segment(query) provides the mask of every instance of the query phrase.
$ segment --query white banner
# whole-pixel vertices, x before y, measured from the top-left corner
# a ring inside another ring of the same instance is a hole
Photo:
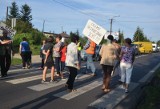
[[[4,30],[8,31],[9,34],[12,38],[16,33],[16,31],[10,27],[8,27],[5,23],[1,22],[0,23],[0,34],[1,36],[3,31],[2,30],[6,29]]]
[[[83,34],[87,37],[93,41],[97,44],[99,44],[101,41],[106,32],[106,30],[100,26],[98,25],[94,22],[90,20],[89,19],[83,31]]]

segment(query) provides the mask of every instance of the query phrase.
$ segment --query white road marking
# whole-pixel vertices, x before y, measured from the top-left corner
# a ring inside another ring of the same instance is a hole
[[[69,100],[74,98],[91,90],[101,85],[102,85],[102,78],[100,78],[92,81],[79,86],[79,89],[78,87],[77,91],[69,93],[70,92],[65,91],[55,94],[54,95],[54,96],[62,98],[66,100]]]
[[[58,86],[66,83],[67,79],[66,80],[62,80],[58,82],[49,83],[45,84],[45,83],[43,84],[39,84],[28,87],[26,88],[28,88],[35,91],[42,91],[50,88],[57,87]],[[83,79],[88,77],[92,77],[89,75],[79,74],[78,76],[78,80]]]
[[[42,74],[38,75],[29,77],[19,78],[21,79],[15,79],[7,81],[6,82],[14,84],[19,84],[28,82],[40,79],[42,78]],[[47,74],[46,77],[49,77],[50,75],[51,74]]]
[[[125,98],[127,97],[125,96],[129,95],[125,93],[124,89],[121,88],[121,86],[119,86],[110,92],[106,94],[89,105],[91,107],[93,107],[97,109],[112,109]],[[130,86],[129,91],[132,91],[140,84],[136,83],[132,83],[130,84],[131,88]]]
[[[150,78],[151,78],[157,69],[160,68],[160,62],[158,65],[153,68],[153,69],[149,71],[150,72],[146,74],[143,78],[138,81],[140,82],[145,82]]]

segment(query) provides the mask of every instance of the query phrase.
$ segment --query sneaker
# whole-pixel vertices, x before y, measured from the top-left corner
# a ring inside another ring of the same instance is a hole
[[[57,82],[54,80],[50,80],[50,84],[51,83]]]
[[[66,78],[62,77],[61,76],[61,80],[66,80]]]
[[[32,67],[29,65],[26,67],[29,69]]]
[[[42,80],[41,83],[46,83],[46,81],[44,80]]]
[[[98,76],[94,73],[92,73],[91,76]]]
[[[25,67],[22,67],[22,69],[25,69]]]
[[[128,89],[125,89],[125,93],[128,93]]]
[[[124,89],[125,89],[124,85],[121,85],[121,88]]]

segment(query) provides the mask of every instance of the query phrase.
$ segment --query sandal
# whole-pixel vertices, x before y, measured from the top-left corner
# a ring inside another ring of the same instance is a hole
[[[105,88],[105,86],[101,86],[103,87],[100,89],[104,90]]]
[[[106,93],[110,92],[112,90],[108,89],[104,89],[103,91]]]

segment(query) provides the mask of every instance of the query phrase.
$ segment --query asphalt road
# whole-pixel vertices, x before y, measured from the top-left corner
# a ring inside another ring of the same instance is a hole
[[[66,81],[67,80],[59,80],[59,78],[57,78],[58,82],[41,84],[41,78],[42,70],[38,70],[38,65],[40,64],[34,64],[32,68],[30,69],[21,69],[21,66],[12,66],[9,72],[9,76],[6,78],[0,78],[0,109],[85,109],[106,108],[112,109],[115,106],[130,93],[125,94],[123,90],[122,89],[121,90],[118,81],[119,77],[117,72],[112,79],[111,86],[112,91],[106,94],[101,91],[102,77],[102,72],[101,67],[99,64],[99,62],[95,62],[96,67],[98,76],[94,77],[88,74],[84,74],[80,73],[79,72],[78,79],[76,79],[74,87],[77,89],[77,92],[68,93],[65,88],[64,85]],[[131,86],[130,91],[131,92],[134,88],[144,76],[158,64],[160,63],[160,53],[155,53],[153,54],[143,55],[136,58],[134,65],[133,73],[132,78],[132,82]],[[68,72],[66,70],[65,74],[66,78],[68,76]],[[48,82],[50,80],[49,76],[49,72],[47,78]]]

